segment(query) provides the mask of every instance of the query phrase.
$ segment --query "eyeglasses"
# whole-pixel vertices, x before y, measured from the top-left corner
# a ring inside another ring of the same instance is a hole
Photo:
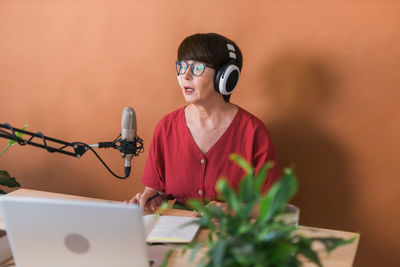
[[[191,73],[195,76],[201,76],[204,72],[206,67],[208,67],[214,69],[214,67],[200,62],[194,62],[190,64],[187,62],[183,60],[179,60],[177,61],[176,62],[176,70],[178,75],[183,74],[186,72],[189,67],[190,67]]]

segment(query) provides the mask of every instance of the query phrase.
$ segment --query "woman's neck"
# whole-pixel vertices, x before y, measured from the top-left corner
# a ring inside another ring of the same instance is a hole
[[[191,124],[202,125],[206,127],[210,127],[212,128],[217,126],[220,122],[228,117],[232,117],[232,114],[236,114],[238,107],[235,105],[230,103],[226,103],[222,98],[222,102],[215,102],[213,103],[207,102],[207,105],[193,104],[189,104],[185,109],[185,114],[187,125]]]

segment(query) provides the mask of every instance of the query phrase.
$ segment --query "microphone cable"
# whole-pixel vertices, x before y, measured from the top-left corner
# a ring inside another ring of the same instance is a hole
[[[83,146],[91,151],[98,159],[109,172],[115,177],[122,180],[128,178],[128,176],[123,176],[125,177],[119,176],[113,172],[103,160],[93,148],[86,144],[82,142],[73,142],[72,144],[82,145]]]

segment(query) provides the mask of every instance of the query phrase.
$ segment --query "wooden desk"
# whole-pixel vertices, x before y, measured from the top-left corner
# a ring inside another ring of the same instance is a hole
[[[337,237],[347,239],[356,236],[358,237],[353,243],[338,248],[330,254],[323,252],[322,245],[314,248],[319,252],[319,254],[321,261],[324,267],[351,267],[353,264],[357,249],[359,240],[359,235],[355,233],[317,228],[303,226],[299,226],[298,231],[305,236],[310,237]],[[190,251],[183,255],[178,251],[172,255],[169,261],[168,267],[181,266],[196,266],[196,264],[189,265],[189,261]],[[162,261],[164,253],[168,250],[168,246],[159,246],[150,248],[154,251],[150,251],[151,255],[159,261],[154,266],[158,266]],[[170,210],[163,212],[163,215],[187,216],[191,216],[192,212],[183,210]],[[207,234],[207,230],[200,230],[195,238],[205,239]],[[12,259],[4,263],[0,263],[0,267],[8,267],[15,266]],[[305,259],[303,259],[304,266],[309,267],[315,267],[315,265]],[[200,257],[200,253],[198,253],[198,257]]]
[[[347,239],[356,236],[358,238],[352,243],[338,248],[329,254],[323,251],[322,245],[314,247],[319,253],[320,259],[324,267],[351,267],[353,264],[357,249],[359,240],[359,234],[348,232],[303,226],[299,226],[298,231],[306,237],[335,237]],[[178,252],[172,255],[169,262],[168,267],[173,266],[195,266],[195,264],[191,265],[188,264],[189,261],[190,251],[183,255]],[[191,216],[191,212],[183,210],[171,210],[163,212],[164,215],[187,216]],[[195,238],[206,239],[207,231],[201,229]],[[315,267],[316,265],[306,259],[303,259],[303,266],[310,267]]]

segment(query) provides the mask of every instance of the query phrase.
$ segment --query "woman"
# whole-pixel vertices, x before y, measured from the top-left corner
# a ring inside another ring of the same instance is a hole
[[[240,50],[234,42],[218,34],[209,33],[207,34],[195,34],[185,38],[178,48],[178,60],[176,64],[178,81],[187,105],[165,116],[156,126],[143,176],[141,180],[146,187],[143,193],[139,193],[131,199],[129,203],[137,203],[146,210],[153,211],[163,200],[175,198],[178,203],[185,205],[186,201],[191,198],[199,198],[220,205],[215,199],[217,194],[215,188],[216,181],[222,176],[226,177],[233,187],[237,188],[245,172],[228,158],[230,153],[237,153],[245,157],[257,170],[267,161],[275,161],[275,167],[271,169],[264,187],[266,190],[279,176],[279,169],[276,163],[275,151],[265,125],[257,118],[243,109],[229,102],[230,96],[238,81],[242,64],[242,55]]]

